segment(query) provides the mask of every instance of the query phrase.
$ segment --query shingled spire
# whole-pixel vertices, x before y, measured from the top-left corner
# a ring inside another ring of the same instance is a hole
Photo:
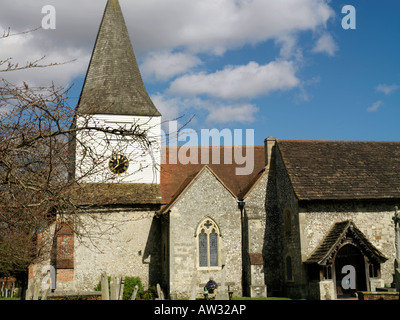
[[[77,110],[81,114],[103,114],[122,115],[145,116],[161,116],[151,100],[145,88],[134,53],[125,22],[118,0],[108,0],[98,34],[86,76]]]

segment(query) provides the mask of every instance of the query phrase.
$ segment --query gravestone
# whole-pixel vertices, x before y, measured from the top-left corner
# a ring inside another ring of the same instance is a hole
[[[119,295],[119,300],[123,300],[124,285],[125,283],[125,276],[122,277],[122,275],[120,280]]]
[[[197,288],[197,286],[196,285],[192,285],[192,289],[190,299],[188,300],[196,300]]]
[[[110,300],[116,300],[116,280],[114,276],[111,276],[110,281]]]
[[[101,278],[101,286],[102,296],[102,300],[110,300],[109,293],[108,279],[106,273],[102,273]]]
[[[157,284],[157,288],[158,300],[164,300],[164,295],[159,284]]]
[[[137,286],[139,285],[135,285],[134,290],[132,295],[131,300],[136,300],[137,295],[139,287]]]
[[[229,295],[226,288],[226,266],[225,268],[226,258],[225,251],[223,250],[221,250],[222,269],[221,276],[221,283],[218,287],[217,292],[215,298],[215,300],[229,300]]]

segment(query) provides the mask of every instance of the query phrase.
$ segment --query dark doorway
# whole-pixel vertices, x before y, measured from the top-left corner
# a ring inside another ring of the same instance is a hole
[[[347,244],[339,249],[335,258],[335,268],[336,284],[337,294],[338,298],[350,297],[354,295],[356,291],[367,291],[367,283],[365,265],[365,260],[363,255],[359,249],[355,246],[351,244]],[[342,279],[347,276],[348,272],[342,273],[342,268],[347,265],[353,266],[355,269],[355,281],[356,289],[344,289],[342,285]]]

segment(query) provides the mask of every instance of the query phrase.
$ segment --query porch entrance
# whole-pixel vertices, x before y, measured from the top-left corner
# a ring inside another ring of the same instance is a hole
[[[367,282],[366,265],[364,256],[361,252],[355,245],[351,244],[346,244],[340,248],[337,253],[334,259],[337,296],[338,298],[342,298],[354,296],[356,291],[368,291]],[[343,267],[347,265],[353,266],[355,269],[355,289],[344,289],[342,285],[342,281],[344,277],[346,277],[349,271],[342,272]]]

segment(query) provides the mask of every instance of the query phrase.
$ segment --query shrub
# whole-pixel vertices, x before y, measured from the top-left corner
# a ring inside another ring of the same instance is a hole
[[[137,297],[135,298],[141,298],[144,290],[143,286],[139,277],[125,277],[124,291],[123,294],[123,300],[131,300],[131,298],[135,287],[137,284],[139,288],[138,289]]]
[[[138,286],[138,292],[136,298],[141,298],[143,294],[144,290],[143,286],[139,277],[125,277],[124,288],[122,300],[131,300],[134,289],[137,284]],[[101,291],[101,282],[100,280],[98,284],[94,289],[96,291]],[[108,279],[109,287],[110,289],[110,281],[111,277],[109,275]]]
[[[143,298],[146,300],[152,300],[156,298],[157,296],[157,291],[156,286],[152,285],[153,286],[150,286],[148,290],[143,293]]]

